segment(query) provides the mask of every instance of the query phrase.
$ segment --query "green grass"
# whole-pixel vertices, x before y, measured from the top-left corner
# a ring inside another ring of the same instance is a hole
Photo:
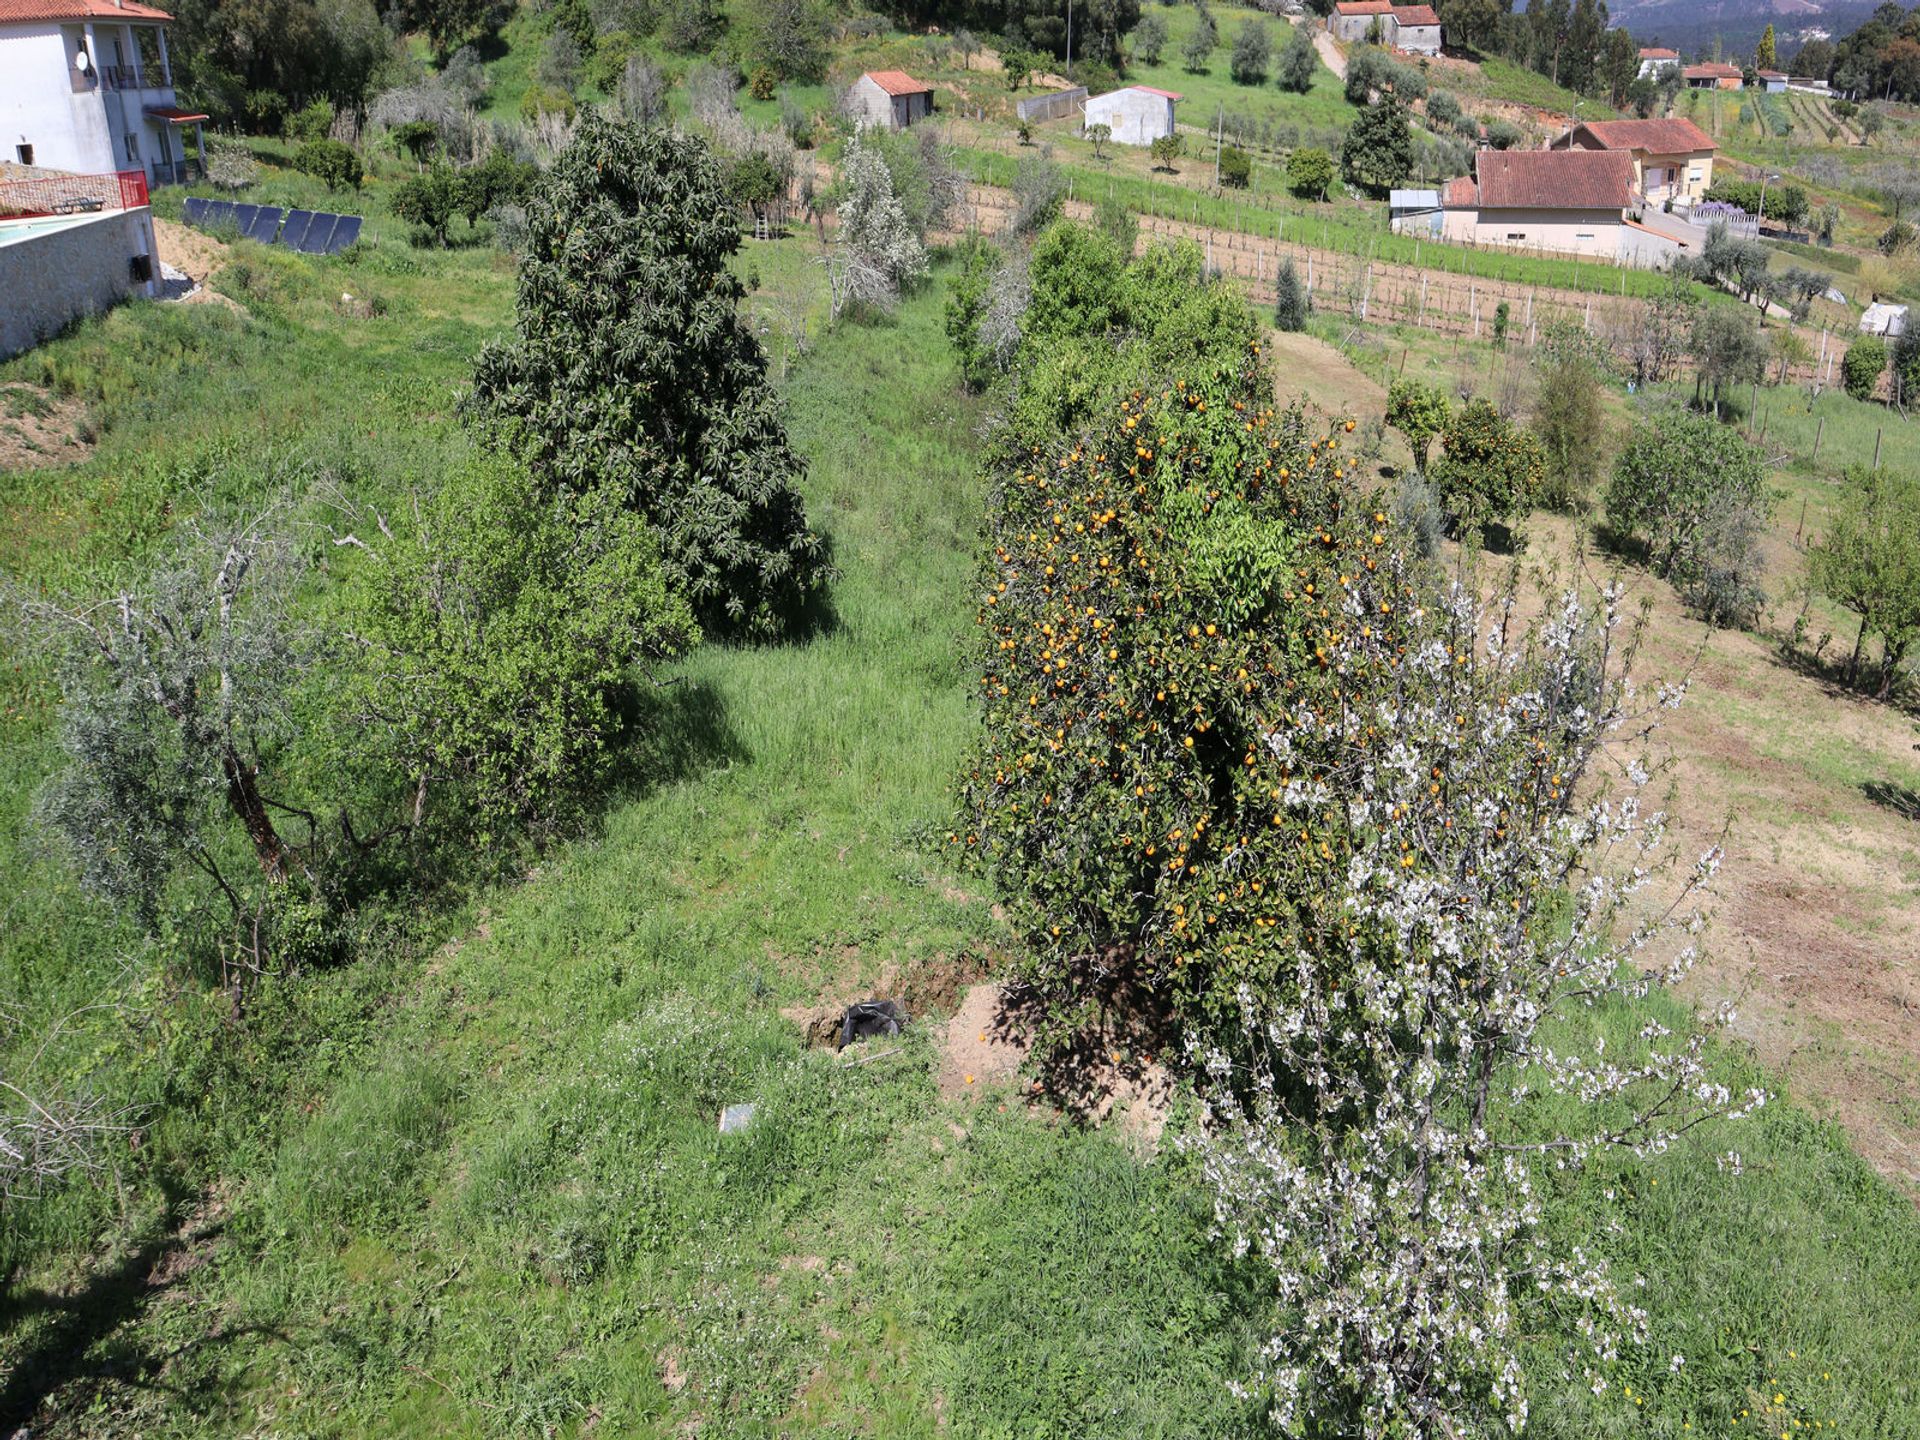
[[[1278,56],[1292,35],[1292,26],[1286,21],[1244,6],[1220,5],[1210,7],[1220,39],[1203,72],[1188,71],[1182,53],[1197,21],[1198,11],[1191,5],[1146,4],[1141,9],[1162,18],[1170,37],[1158,64],[1133,63],[1126,80],[1180,93],[1179,123],[1193,131],[1211,131],[1218,109],[1282,127],[1283,147],[1299,143],[1323,145],[1336,142],[1356,113],[1344,97],[1342,82],[1321,61],[1317,61],[1313,85],[1304,95],[1281,89],[1277,84]],[[1264,85],[1243,85],[1232,80],[1229,64],[1234,38],[1249,19],[1266,24],[1272,44],[1273,62]]]
[[[1464,79],[1454,86],[1459,94],[1532,107],[1560,117],[1576,114],[1584,120],[1613,118],[1620,114],[1603,100],[1580,95],[1556,84],[1548,77],[1508,59],[1486,55],[1479,61],[1480,73],[1478,80]]]
[[[656,698],[646,783],[608,795],[598,827],[517,874],[369,916],[346,965],[261,984],[240,1019],[183,961],[178,935],[155,954],[84,901],[24,821],[28,797],[51,763],[44,674],[14,650],[0,679],[0,868],[10,887],[0,945],[0,1014],[33,1022],[6,1038],[11,1062],[45,1020],[106,996],[132,1010],[85,1017],[43,1062],[65,1078],[103,1077],[151,1109],[141,1148],[103,1181],[6,1214],[0,1422],[48,1388],[59,1404],[34,1426],[49,1437],[677,1435],[904,1436],[1228,1436],[1260,1432],[1230,1391],[1269,1316],[1255,1275],[1217,1250],[1191,1161],[1171,1146],[1149,1161],[1113,1131],[1076,1131],[1001,1094],[943,1099],[930,1027],[914,1026],[898,1053],[853,1068],[803,1048],[781,1007],[888,986],[937,1019],[960,984],[1000,970],[1015,943],[974,881],[940,859],[952,779],[974,724],[963,657],[982,493],[975,462],[983,405],[960,392],[942,330],[943,272],[889,324],[820,334],[786,380],[810,509],[836,545],[835,628],[803,645],[699,650]],[[491,252],[412,253],[378,208],[379,181],[366,201],[374,243],[352,261],[241,252],[253,312],[129,305],[0,370],[87,399],[103,442],[84,466],[1,478],[0,568],[48,583],[125,574],[151,555],[174,516],[211,496],[259,496],[301,463],[375,498],[437,473],[465,444],[448,412],[478,344],[508,321],[511,272]],[[1556,1222],[1646,1275],[1651,1343],[1626,1355],[1621,1377],[1645,1403],[1560,1382],[1537,1352],[1536,1433],[1554,1437],[1760,1435],[1761,1391],[1862,1435],[1909,1434],[1920,1422],[1909,1351],[1920,1272],[1920,1223],[1827,1126],[1782,1103],[1749,1124],[1571,1182]],[[811,240],[750,245],[737,262],[763,279],[749,313],[819,313]],[[208,1234],[172,1285],[148,1287],[172,1220],[198,1210]],[[762,1107],[746,1135],[718,1136],[717,1107],[746,1098]],[[1828,414],[1827,446],[1859,445],[1864,408]],[[355,320],[336,303],[342,289],[387,300],[384,317]],[[1617,1054],[1642,1017],[1615,1010],[1597,1017]],[[1605,1231],[1606,1186],[1628,1197],[1624,1233]],[[1712,1163],[1729,1146],[1746,1158],[1738,1180]]]

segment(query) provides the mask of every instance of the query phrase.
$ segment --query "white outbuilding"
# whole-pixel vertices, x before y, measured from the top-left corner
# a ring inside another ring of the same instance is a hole
[[[1088,128],[1101,123],[1109,126],[1114,142],[1137,146],[1149,146],[1157,139],[1174,134],[1176,121],[1175,108],[1182,96],[1177,93],[1140,85],[1134,85],[1091,98],[1086,102],[1084,123]]]
[[[932,112],[933,87],[919,81],[901,70],[866,72],[852,84],[847,94],[847,103],[859,128],[874,126],[891,129],[903,129],[928,116]]]

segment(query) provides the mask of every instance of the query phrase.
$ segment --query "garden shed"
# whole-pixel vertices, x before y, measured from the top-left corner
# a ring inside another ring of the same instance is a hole
[[[1175,107],[1182,97],[1177,93],[1135,84],[1086,101],[1085,124],[1089,128],[1098,124],[1109,125],[1113,141],[1136,146],[1149,146],[1157,139],[1175,134]]]
[[[933,87],[917,80],[901,70],[866,72],[848,89],[848,107],[859,127],[877,126],[892,129],[903,129],[928,116],[933,109]]]

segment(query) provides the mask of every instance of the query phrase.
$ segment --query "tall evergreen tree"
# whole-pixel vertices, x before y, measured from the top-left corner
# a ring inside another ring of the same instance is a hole
[[[483,439],[522,458],[542,486],[569,496],[613,486],[658,529],[664,559],[705,627],[764,636],[800,619],[824,585],[828,568],[822,540],[810,530],[796,483],[804,464],[790,446],[761,348],[737,317],[744,290],[725,265],[739,244],[738,224],[719,169],[703,141],[658,127],[642,131],[589,111],[529,204],[530,242],[520,267],[515,335],[482,351],[467,409]]]

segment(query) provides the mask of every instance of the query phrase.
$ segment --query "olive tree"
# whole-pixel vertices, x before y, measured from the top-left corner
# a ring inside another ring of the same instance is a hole
[[[1869,635],[1881,637],[1882,661],[1877,694],[1884,700],[1891,693],[1898,670],[1920,631],[1920,479],[1857,467],[1848,470],[1841,505],[1828,531],[1810,550],[1809,569],[1812,586],[1860,618],[1856,641],[1846,671],[1847,684],[1856,685]]]

